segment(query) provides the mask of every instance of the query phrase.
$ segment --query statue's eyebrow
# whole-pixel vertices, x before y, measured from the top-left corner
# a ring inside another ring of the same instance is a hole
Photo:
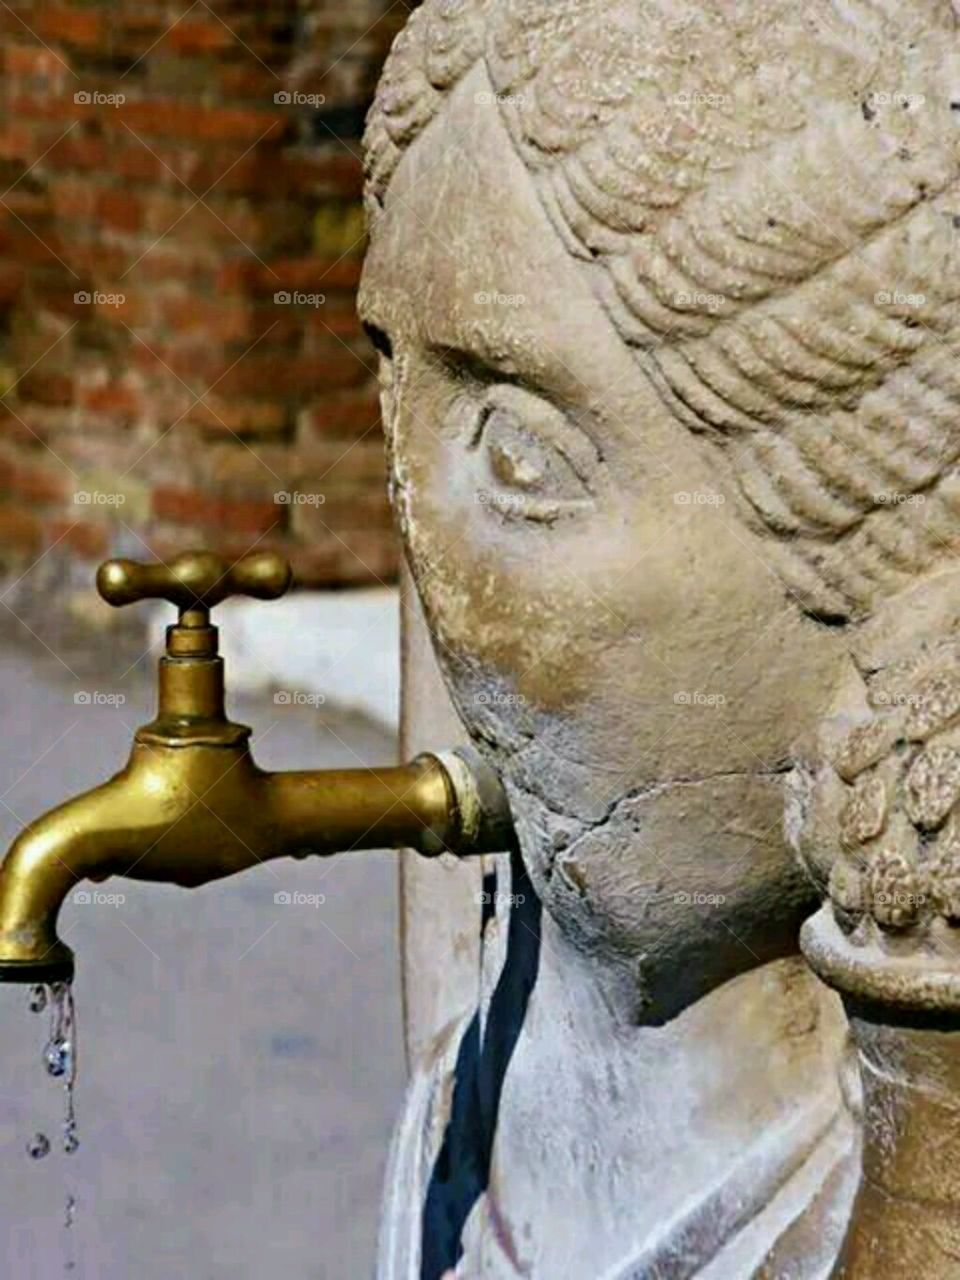
[[[453,314],[443,307],[428,305],[412,316],[410,312],[411,298],[407,291],[362,281],[358,296],[358,313],[375,348],[389,359],[400,338],[400,329],[408,339],[413,336],[408,329],[411,321],[421,349],[451,369],[487,381],[497,378],[530,385],[549,395],[549,387],[543,385],[550,363],[535,335],[520,320],[510,316],[491,322],[475,315],[467,318]]]
[[[431,342],[425,349],[453,371],[471,375],[482,382],[494,377],[509,381],[521,381],[522,373],[514,360],[486,348],[481,344],[441,342]]]
[[[465,321],[453,321],[448,325],[436,312],[427,318],[424,328],[425,348],[451,365],[459,365],[466,369],[488,370],[512,380],[520,379],[533,371],[526,366],[532,362],[524,356],[531,348],[531,343],[524,343],[523,334],[512,326],[506,327],[501,323],[493,326],[475,318]]]

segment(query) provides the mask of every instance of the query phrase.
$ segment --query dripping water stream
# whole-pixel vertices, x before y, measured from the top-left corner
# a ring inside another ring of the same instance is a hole
[[[79,1147],[74,1096],[77,1066],[75,1009],[71,984],[66,981],[35,987],[30,990],[29,1007],[32,1012],[40,1014],[49,1009],[49,1035],[41,1057],[46,1071],[52,1078],[63,1081],[65,1108],[62,1129],[62,1151],[68,1155],[75,1153]],[[42,1159],[51,1152],[51,1143],[46,1134],[38,1131],[27,1145],[28,1154],[34,1159]],[[68,1190],[65,1201],[64,1230],[69,1232],[74,1224],[77,1204],[75,1196]],[[76,1267],[71,1234],[65,1241],[65,1271],[72,1272]]]

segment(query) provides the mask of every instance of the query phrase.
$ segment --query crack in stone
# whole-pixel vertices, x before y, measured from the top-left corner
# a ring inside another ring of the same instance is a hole
[[[699,786],[719,780],[735,778],[749,778],[753,779],[782,777],[793,771],[795,763],[789,760],[768,768],[741,770],[720,770],[701,775],[691,775],[644,784],[633,788],[609,802],[601,815],[592,819],[578,816],[557,808],[545,798],[533,792],[526,786],[511,780],[509,786],[515,791],[527,796],[545,811],[547,816],[576,824],[582,829],[569,840],[555,845],[549,855],[547,874],[552,876],[557,857],[574,852],[583,841],[596,835],[611,824],[625,805],[665,793],[675,788]],[[546,830],[545,834],[555,838],[559,833]]]

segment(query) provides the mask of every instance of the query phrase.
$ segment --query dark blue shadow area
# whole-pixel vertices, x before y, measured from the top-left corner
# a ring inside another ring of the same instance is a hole
[[[458,1050],[451,1113],[431,1177],[424,1206],[421,1243],[421,1280],[441,1280],[445,1272],[455,1267],[463,1254],[462,1233],[470,1212],[489,1184],[491,1159],[504,1080],[521,1030],[539,968],[541,905],[533,891],[518,853],[511,854],[511,891],[516,897],[511,907],[505,963],[493,995],[482,1038],[479,1013],[475,1014],[465,1031]]]

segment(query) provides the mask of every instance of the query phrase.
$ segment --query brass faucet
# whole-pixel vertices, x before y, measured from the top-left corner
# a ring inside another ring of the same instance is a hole
[[[224,667],[209,610],[232,594],[268,600],[280,597],[292,583],[289,565],[274,553],[251,554],[232,566],[211,552],[187,552],[167,565],[114,560],[101,565],[96,581],[101,596],[114,607],[156,597],[178,606],[178,622],[166,630],[166,654],[160,659],[157,718],[137,730],[127,766],[108,781],[44,814],[21,832],[0,867],[0,981],[39,983],[71,978],[75,957],[57,935],[57,917],[66,894],[82,878],[98,882],[115,875],[195,887],[281,856],[325,855],[357,849],[412,847],[428,857],[447,851],[463,856],[509,849],[515,839],[504,794],[494,773],[468,749],[423,755],[403,767],[266,773],[255,764],[249,748],[250,729],[227,719],[224,703]]]

